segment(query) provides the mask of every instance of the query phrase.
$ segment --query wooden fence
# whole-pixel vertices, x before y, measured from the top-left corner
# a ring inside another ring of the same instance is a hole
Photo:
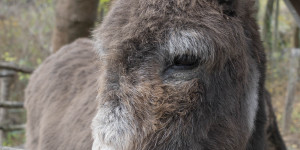
[[[8,147],[4,147],[0,146],[0,150],[22,150],[24,149],[14,148]]]
[[[9,98],[10,90],[9,92],[10,87],[14,81],[14,77],[17,76],[17,73],[21,73],[30,74],[33,72],[33,68],[23,67],[19,66],[15,64],[7,62],[0,62],[0,112],[0,146],[3,142],[4,136],[5,131],[6,132],[24,129],[25,125],[21,124],[22,125],[14,125],[4,124],[5,120],[8,120],[5,118],[6,114],[6,109],[19,109],[23,108],[23,102],[17,101],[10,101]],[[5,149],[4,147],[0,147],[0,150]]]

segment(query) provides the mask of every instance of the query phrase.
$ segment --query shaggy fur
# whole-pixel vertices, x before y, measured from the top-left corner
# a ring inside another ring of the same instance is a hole
[[[25,106],[27,110],[26,145],[26,149],[31,150],[77,150],[91,149],[92,145],[92,139],[90,127],[92,118],[95,114],[96,108],[97,79],[99,67],[99,64],[96,60],[91,41],[87,39],[80,39],[69,45],[62,48],[61,50],[45,60],[42,65],[40,65],[32,76],[29,84],[26,90],[26,97]]]
[[[100,27],[96,29],[94,35],[96,51],[100,55],[95,60],[90,41],[80,40],[63,48],[60,52],[47,59],[32,76],[26,92],[26,107],[28,111],[27,149],[86,149],[101,150],[212,150],[260,150],[264,148],[264,127],[265,123],[264,90],[265,56],[258,33],[258,28],[253,17],[253,0],[116,0],[110,12]],[[92,145],[90,132],[94,140]],[[89,128],[92,123],[92,132]],[[99,81],[97,86],[96,79]]]

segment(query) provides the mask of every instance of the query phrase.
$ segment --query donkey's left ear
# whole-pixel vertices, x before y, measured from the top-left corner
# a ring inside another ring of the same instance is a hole
[[[232,17],[237,15],[238,3],[238,1],[241,1],[239,0],[218,0],[218,3],[222,6],[223,10],[223,13],[229,16],[233,16]]]
[[[254,0],[216,0],[222,8],[224,14],[231,17],[239,16],[243,16],[247,14],[255,14],[256,9],[254,8],[255,4],[256,1]]]

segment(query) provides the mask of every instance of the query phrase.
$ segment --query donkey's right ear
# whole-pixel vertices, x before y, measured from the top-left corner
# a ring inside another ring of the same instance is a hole
[[[233,17],[237,15],[236,13],[237,11],[238,0],[218,0],[218,2],[221,6],[222,4],[223,9],[223,13],[229,16]]]

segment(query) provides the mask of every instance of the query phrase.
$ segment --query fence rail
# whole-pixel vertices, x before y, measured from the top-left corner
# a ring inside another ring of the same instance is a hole
[[[6,113],[6,109],[20,109],[24,107],[24,106],[23,102],[17,101],[9,101],[9,96],[10,90],[9,92],[10,87],[14,81],[14,77],[16,76],[18,72],[27,74],[31,74],[34,70],[33,68],[20,66],[13,63],[7,62],[0,62],[0,113],[0,122],[2,122],[2,123],[6,121],[5,115]],[[4,137],[4,133],[7,132],[19,130],[23,130],[26,126],[24,124],[18,125],[4,124],[0,124],[0,144],[2,144]],[[1,147],[0,145],[0,150],[17,150],[12,148],[6,147]]]
[[[25,129],[25,124],[21,124],[23,125],[2,125],[0,126],[0,130],[7,131],[5,132],[12,131],[21,130]]]
[[[33,68],[27,67],[22,67],[13,63],[5,62],[0,62],[0,69],[12,70],[13,71],[24,73],[31,74],[34,70]]]
[[[14,109],[19,108],[23,108],[24,107],[24,103],[23,102],[11,101],[1,101],[0,104],[0,108]]]
[[[6,147],[0,146],[0,150],[24,150],[19,148]]]

